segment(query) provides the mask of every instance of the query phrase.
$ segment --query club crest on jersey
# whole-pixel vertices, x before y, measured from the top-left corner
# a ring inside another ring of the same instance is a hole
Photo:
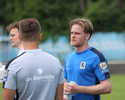
[[[109,71],[108,68],[107,64],[105,62],[101,62],[99,65],[100,71],[102,74]]]
[[[4,82],[7,81],[9,70],[5,69],[4,72],[3,76],[3,80]]]
[[[86,62],[81,62],[80,67],[80,69],[85,69]]]

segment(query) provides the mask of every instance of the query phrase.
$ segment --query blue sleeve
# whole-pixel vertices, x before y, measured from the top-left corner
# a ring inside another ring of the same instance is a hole
[[[103,61],[100,60],[100,59],[96,59],[99,61],[96,61],[95,65],[96,63],[95,68],[95,73],[99,81],[102,81],[108,78],[110,78],[110,73],[108,67],[108,65],[106,59]]]

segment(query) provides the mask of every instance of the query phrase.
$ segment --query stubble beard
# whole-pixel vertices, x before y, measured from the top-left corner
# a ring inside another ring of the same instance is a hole
[[[76,47],[81,47],[81,44],[72,44],[70,41],[70,45]]]

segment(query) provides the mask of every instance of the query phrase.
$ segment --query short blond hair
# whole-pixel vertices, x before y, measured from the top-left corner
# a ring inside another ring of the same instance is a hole
[[[76,24],[77,24],[83,27],[83,32],[84,30],[85,34],[90,33],[90,38],[93,32],[93,25],[91,21],[87,18],[78,18],[73,20],[70,22],[70,27],[71,29],[73,25]]]

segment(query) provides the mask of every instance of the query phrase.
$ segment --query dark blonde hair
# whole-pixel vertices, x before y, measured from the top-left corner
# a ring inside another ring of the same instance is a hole
[[[26,18],[28,19],[24,19],[19,22],[19,31],[21,35],[22,40],[25,41],[34,42],[32,41],[37,41],[37,39],[39,35],[41,32],[41,27],[37,19],[33,18]]]
[[[14,28],[17,28],[19,31],[19,21],[16,21],[12,23],[7,26],[6,29],[9,31]]]
[[[73,25],[76,24],[77,24],[83,27],[83,32],[84,30],[85,34],[90,33],[90,38],[93,32],[93,25],[91,21],[87,18],[84,18],[80,19],[82,18],[78,18],[76,19],[75,19],[70,22],[70,27],[71,29]]]

